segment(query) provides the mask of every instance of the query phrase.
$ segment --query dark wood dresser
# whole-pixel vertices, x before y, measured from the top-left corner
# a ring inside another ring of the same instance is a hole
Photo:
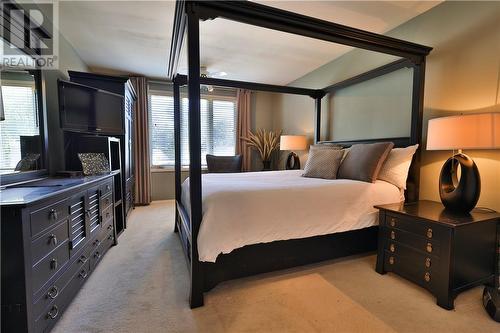
[[[381,274],[388,272],[393,272],[423,287],[436,296],[438,305],[446,309],[454,309],[454,298],[464,290],[483,284],[493,284],[495,271],[496,245],[496,226],[500,219],[500,214],[476,209],[469,214],[454,214],[444,210],[444,206],[440,203],[429,201],[420,201],[412,204],[399,204],[376,206],[380,211],[379,216],[380,226],[379,230],[378,249],[376,271]]]
[[[48,332],[60,317],[108,249],[116,242],[114,215],[115,194],[113,188],[113,174],[108,175],[76,178],[48,178],[3,189],[0,193],[1,213],[1,278],[2,332]]]

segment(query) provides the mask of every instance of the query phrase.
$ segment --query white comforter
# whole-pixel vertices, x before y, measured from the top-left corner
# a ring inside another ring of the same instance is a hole
[[[365,228],[378,223],[377,212],[373,205],[400,202],[404,200],[403,194],[395,185],[382,181],[371,183],[343,179],[329,180],[301,177],[302,170],[222,174],[204,174],[202,178],[203,218],[198,237],[199,261],[214,262],[220,253],[228,254],[233,250],[248,245],[283,240],[309,237]],[[182,185],[182,202],[189,212],[189,178]]]

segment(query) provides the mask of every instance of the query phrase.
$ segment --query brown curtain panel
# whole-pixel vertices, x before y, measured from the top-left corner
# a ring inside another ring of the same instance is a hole
[[[242,138],[248,137],[248,133],[251,129],[251,112],[250,108],[251,100],[251,91],[242,89],[238,89],[237,94],[237,131],[236,150],[236,154],[242,154],[242,171],[251,171],[251,152],[250,148],[247,144]]]
[[[137,100],[134,107],[134,139],[133,143],[134,157],[135,194],[135,205],[148,205],[151,201],[151,186],[150,163],[149,130],[148,103],[148,82],[146,77],[132,77],[131,80],[137,95]]]

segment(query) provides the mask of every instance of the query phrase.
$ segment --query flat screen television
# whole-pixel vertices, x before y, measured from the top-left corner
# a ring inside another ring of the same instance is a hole
[[[121,95],[102,90],[92,87],[63,80],[59,80],[58,85],[60,120],[61,128],[66,131],[90,133],[113,134],[123,134],[124,101],[124,97]]]

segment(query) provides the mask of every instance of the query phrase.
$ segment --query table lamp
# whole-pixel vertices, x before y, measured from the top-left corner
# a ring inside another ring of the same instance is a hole
[[[474,161],[468,156],[462,153],[462,149],[500,149],[500,113],[482,113],[435,118],[428,121],[427,150],[458,150],[458,153],[449,158],[442,167],[439,180],[439,192],[442,203],[449,211],[469,213],[475,206],[480,196],[481,183],[478,169]],[[459,164],[461,169],[460,181],[457,174]]]
[[[300,160],[297,154],[291,150],[305,150],[307,147],[307,140],[306,136],[298,135],[281,135],[280,140],[280,150],[290,150],[289,154],[286,161],[285,168],[287,170],[300,169]]]

